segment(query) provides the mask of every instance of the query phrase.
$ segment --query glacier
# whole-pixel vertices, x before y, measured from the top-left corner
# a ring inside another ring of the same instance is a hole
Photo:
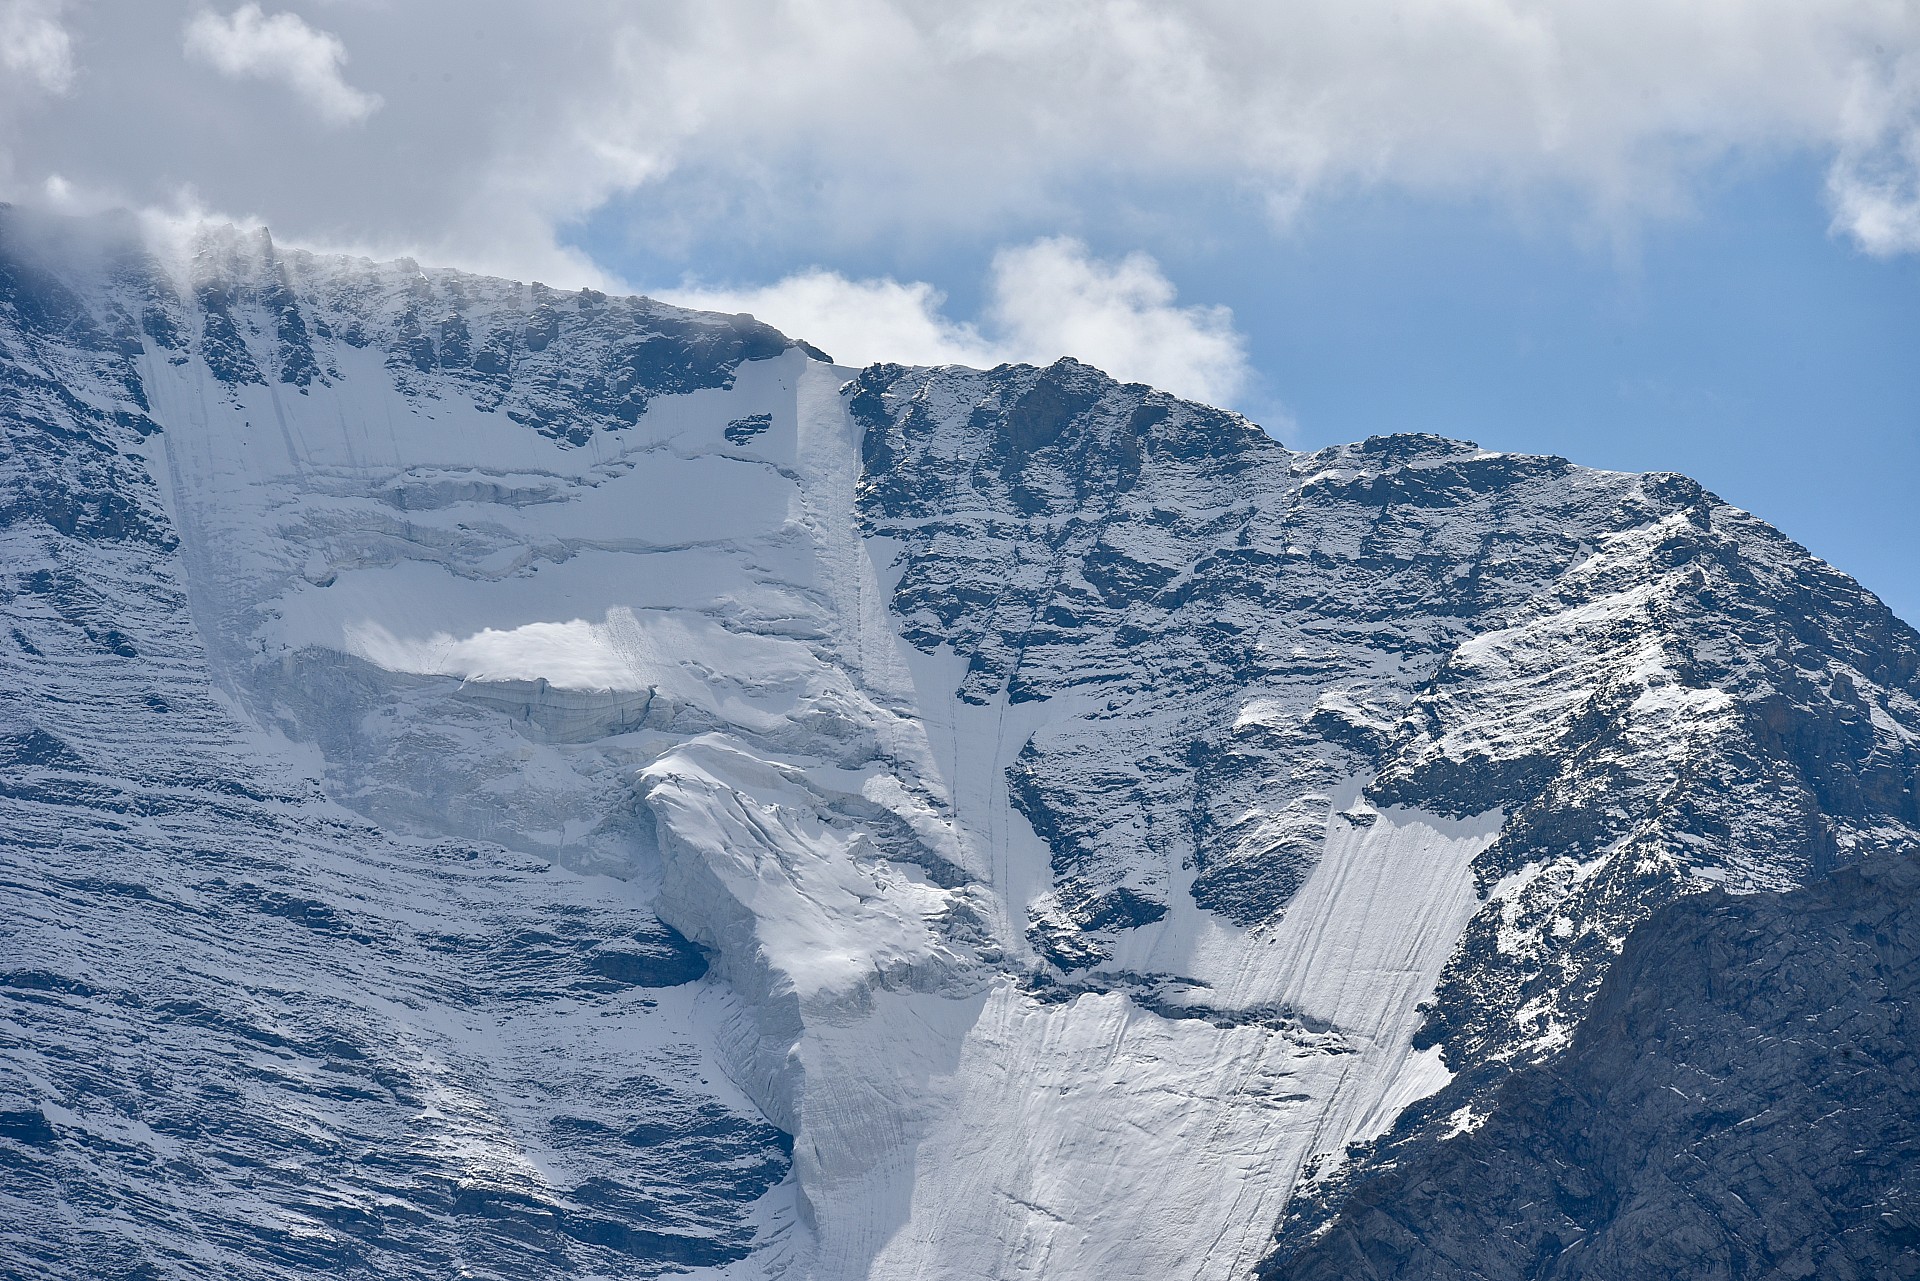
[[[1776,890],[1920,837],[1920,638],[1847,578],[1682,477],[1614,474],[1412,434],[1300,455],[1242,419],[1063,361],[1047,369],[852,369],[749,318],[281,248],[263,232],[203,228],[183,243],[7,213],[2,244],[7,613],[5,974],[0,976],[0,1257],[20,1275],[354,1274],[945,1278],[1242,1277],[1417,1104],[1558,1052],[1635,923],[1708,886]]]

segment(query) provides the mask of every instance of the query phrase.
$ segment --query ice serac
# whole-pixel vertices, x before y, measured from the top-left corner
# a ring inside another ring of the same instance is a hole
[[[1205,1278],[1251,1274],[1279,1223],[1320,1223],[1436,1096],[1485,1102],[1504,1071],[1559,1054],[1633,927],[1688,893],[1785,887],[1915,837],[1920,639],[1850,581],[1680,477],[1619,475],[1417,435],[1299,455],[1240,418],[1062,361],[1049,368],[844,370],[749,318],[282,249],[263,233],[213,229],[158,247],[116,227],[31,223],[0,218],[12,672],[6,747],[38,792],[7,802],[9,1008],[0,1079],[0,1195],[37,1210],[4,1246],[27,1275],[106,1255],[85,1219],[128,1224],[115,1249],[160,1275],[439,1269],[513,1277],[677,1269],[735,1278]]]

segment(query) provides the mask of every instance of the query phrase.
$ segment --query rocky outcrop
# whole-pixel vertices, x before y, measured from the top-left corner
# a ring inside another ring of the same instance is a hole
[[[966,658],[961,700],[1060,703],[1011,767],[1011,799],[1053,851],[1054,895],[1033,911],[1034,945],[1065,971],[1100,967],[1123,935],[1152,925],[1184,899],[1244,927],[1280,918],[1319,857],[1329,800],[1344,779],[1363,778],[1368,801],[1461,817],[1499,810],[1507,822],[1474,868],[1485,901],[1441,982],[1424,1035],[1456,1070],[1535,1057],[1560,1045],[1631,928],[1659,905],[1709,886],[1783,889],[1846,861],[1920,840],[1920,637],[1863,589],[1763,524],[1678,475],[1623,476],[1421,436],[1388,437],[1308,455],[1292,454],[1245,422],[1064,361],[1046,370],[866,370],[847,398],[865,432],[862,519],[901,550],[893,604],[909,642]]]
[[[1512,1074],[1491,1097],[1461,1102],[1461,1091],[1442,1092],[1423,1108],[1447,1124],[1383,1147],[1375,1174],[1357,1187],[1340,1215],[1262,1271],[1274,1281],[1413,1281],[1631,1281],[1656,1275],[1710,1281],[1920,1277],[1920,856],[1884,855],[1837,871],[1808,888],[1781,893],[1696,895],[1664,908],[1635,930],[1563,1054]]]

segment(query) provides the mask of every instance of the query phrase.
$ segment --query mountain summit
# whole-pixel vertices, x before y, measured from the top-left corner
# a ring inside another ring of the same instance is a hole
[[[1591,1070],[1590,1011],[1636,926],[1703,892],[1774,896],[1920,838],[1920,637],[1850,579],[1682,476],[1617,474],[1415,434],[1296,454],[1245,420],[1064,360],[1048,368],[844,368],[751,318],[278,248],[265,233],[213,227],[163,252],[120,225],[42,222],[0,214],[0,666],[4,896],[0,950],[0,1261],[20,1276],[597,1276],[1069,1278],[1248,1276],[1275,1248],[1291,1259],[1410,1150],[1438,1151],[1542,1071]]]

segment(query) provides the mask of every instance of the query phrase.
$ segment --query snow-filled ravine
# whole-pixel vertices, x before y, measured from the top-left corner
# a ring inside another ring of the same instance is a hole
[[[514,1052],[569,1080],[589,1051],[601,1076],[689,1089],[715,1097],[629,1131],[666,1137],[689,1115],[772,1126],[791,1162],[777,1184],[743,1179],[741,1217],[711,1257],[663,1246],[671,1172],[617,1234],[568,1232],[644,1267],[797,1278],[1217,1278],[1249,1275],[1290,1204],[1463,1069],[1553,1052],[1630,927],[1657,903],[1712,882],[1763,887],[1913,836],[1920,814],[1875,779],[1912,775],[1920,702],[1883,656],[1909,635],[1868,596],[1759,523],[1675,477],[1625,477],[1414,436],[1293,455],[1245,421],[1063,363],[1048,370],[847,369],[746,319],[275,249],[264,236],[227,232],[104,271],[33,257],[93,329],[9,313],[10,356],[143,478],[171,535],[153,569],[183,589],[193,671],[235,746],[310,793],[288,822],[357,824],[381,850],[468,849],[516,872],[460,885],[461,901],[531,923],[599,901],[703,960],[616,1017],[569,1008],[544,1059],[522,1015]],[[463,1079],[446,1143],[477,1133],[519,1206],[565,1228],[592,1182],[591,1155],[555,1165],[553,1127],[578,1111],[516,1099],[508,1077]],[[1792,717],[1846,721],[1852,802],[1798,754]],[[338,884],[413,912],[456,892],[425,864],[381,888],[377,858]],[[351,1245],[355,1222],[310,1214],[300,1231]],[[89,535],[46,517],[61,557],[86,557]],[[382,1019],[413,1018],[399,979]],[[521,1276],[590,1266],[551,1254]],[[1828,648],[1755,642],[1814,631]],[[383,976],[363,964],[351,983],[378,994]],[[745,1147],[697,1158],[754,1167]]]

